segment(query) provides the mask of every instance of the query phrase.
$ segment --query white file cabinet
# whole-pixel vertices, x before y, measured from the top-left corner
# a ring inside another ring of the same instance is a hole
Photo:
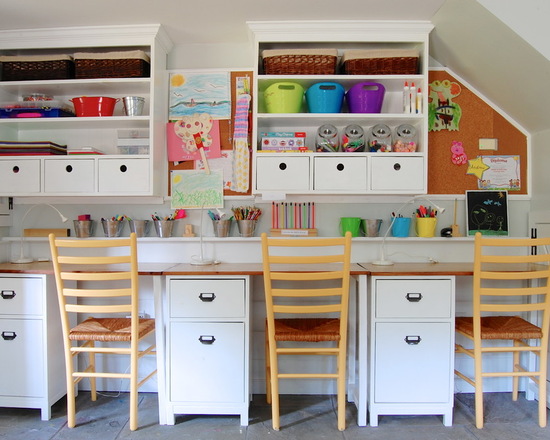
[[[379,415],[423,415],[428,414],[443,415],[444,426],[452,426],[454,351],[454,298],[455,282],[452,276],[375,277],[371,277],[371,288],[369,292],[369,362],[370,378],[368,410],[370,415],[369,424],[377,427]]]
[[[175,424],[175,414],[239,414],[243,426],[248,425],[249,391],[249,346],[250,336],[249,307],[250,301],[249,276],[193,277],[173,276],[167,278],[168,307],[167,334],[167,424]]]
[[[0,351],[2,358],[0,365],[0,407],[40,408],[42,420],[49,420],[51,416],[51,406],[66,394],[65,368],[61,327],[57,297],[53,278],[46,275],[9,274],[3,272],[0,277]]]

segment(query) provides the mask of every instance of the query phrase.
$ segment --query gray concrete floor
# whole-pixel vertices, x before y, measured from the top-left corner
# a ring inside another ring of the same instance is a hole
[[[158,421],[158,407],[155,393],[140,393],[139,416],[139,430],[131,432],[128,426],[128,395],[124,394],[114,397],[101,396],[96,402],[90,402],[88,392],[80,392],[77,403],[77,427],[72,429],[66,426],[66,408],[64,398],[54,405],[51,421],[41,421],[39,410],[0,408],[0,439],[56,440],[65,439],[77,440],[94,438],[102,440],[125,439],[231,440],[236,439],[256,440],[265,439],[321,439],[418,440],[437,439],[520,440],[550,439],[550,427],[540,428],[537,421],[537,402],[525,400],[523,394],[517,402],[512,402],[510,393],[487,393],[485,399],[485,427],[481,431],[474,427],[473,394],[457,394],[455,398],[454,423],[452,427],[444,427],[440,416],[380,416],[378,427],[358,427],[356,423],[356,410],[354,404],[347,404],[347,429],[343,432],[337,431],[335,398],[331,396],[281,396],[281,431],[272,431],[270,407],[266,404],[264,395],[255,396],[250,406],[250,423],[248,427],[241,427],[239,416],[211,416],[179,415],[174,426],[159,426]]]

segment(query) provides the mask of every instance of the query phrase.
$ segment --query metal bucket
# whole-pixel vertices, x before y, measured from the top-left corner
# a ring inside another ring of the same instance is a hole
[[[122,98],[124,110],[126,116],[141,116],[143,112],[145,98],[141,97],[132,96],[128,96]]]
[[[148,235],[151,225],[151,221],[149,220],[129,220],[129,223],[130,231],[135,233],[137,237],[143,237]]]
[[[87,238],[93,236],[95,224],[94,220],[73,220],[74,228],[76,237],[81,238]]]

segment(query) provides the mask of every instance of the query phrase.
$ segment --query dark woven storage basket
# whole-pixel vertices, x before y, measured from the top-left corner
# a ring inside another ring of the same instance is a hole
[[[263,58],[264,74],[281,75],[322,75],[335,74],[337,66],[337,57],[329,55],[309,55],[288,54],[284,55],[280,55]]]
[[[69,60],[50,60],[46,61],[4,61],[0,63],[1,69],[1,74],[0,76],[2,81],[14,81],[37,80],[70,79],[74,78],[75,68],[73,61]]]
[[[345,74],[356,75],[369,75],[392,74],[408,74],[410,75],[418,73],[418,57],[389,57],[387,58],[366,58],[346,60],[343,64],[343,70]]]
[[[142,77],[150,77],[150,64],[144,60],[140,59],[129,59],[75,59],[75,75],[77,79],[94,78],[119,78]]]

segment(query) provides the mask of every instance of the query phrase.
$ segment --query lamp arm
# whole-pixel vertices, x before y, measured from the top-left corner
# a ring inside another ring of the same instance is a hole
[[[436,204],[426,197],[422,195],[412,197],[402,204],[392,217],[392,220],[382,239],[379,252],[379,259],[372,262],[372,264],[377,265],[392,265],[395,263],[390,260],[386,260],[385,255],[385,243],[389,233],[391,230],[399,213],[410,203],[416,201],[414,200],[423,199],[434,205],[438,212],[442,213],[446,209],[440,207]]]
[[[27,210],[23,216],[21,221],[20,252],[20,256],[18,260],[14,261],[16,263],[23,263],[32,262],[33,259],[25,258],[24,253],[23,241],[24,235],[24,226],[25,220],[30,212],[35,208],[39,206],[49,206],[57,212],[61,219],[63,223],[67,222],[68,218],[63,215],[56,207],[50,204],[42,203],[44,204],[37,204],[32,206]]]

